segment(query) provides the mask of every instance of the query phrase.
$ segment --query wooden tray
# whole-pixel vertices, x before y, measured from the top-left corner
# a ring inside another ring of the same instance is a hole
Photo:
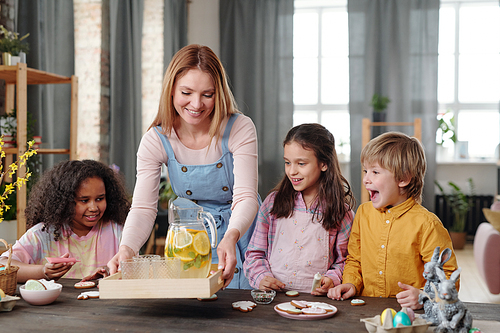
[[[102,299],[138,299],[161,298],[208,298],[222,288],[224,282],[221,278],[222,270],[218,270],[218,264],[212,264],[211,270],[216,271],[207,278],[203,279],[139,279],[121,280],[121,271],[103,279],[99,283],[99,297]]]

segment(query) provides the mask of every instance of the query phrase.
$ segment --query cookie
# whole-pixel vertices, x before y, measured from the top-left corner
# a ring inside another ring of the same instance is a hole
[[[351,305],[356,306],[358,306],[365,305],[365,301],[360,299],[355,299],[351,300]]]
[[[302,310],[297,308],[293,305],[290,303],[281,303],[283,304],[278,304],[276,307],[277,310],[291,314],[301,314],[302,312]]]
[[[217,295],[215,294],[211,295],[210,297],[206,298],[200,298],[202,297],[196,298],[200,301],[214,301],[218,299]]]
[[[99,298],[99,292],[97,291],[90,291],[88,292],[84,292],[80,294],[77,298],[78,299],[98,298]]]
[[[252,311],[254,307],[256,307],[257,304],[251,301],[236,301],[238,302],[233,302],[232,305],[233,309],[239,310],[239,311],[243,312],[247,312]]]
[[[75,283],[74,287],[77,289],[83,289],[95,287],[95,282],[91,281],[83,281]]]
[[[328,312],[332,312],[336,310],[337,309],[333,306],[327,303],[321,302],[308,302],[308,307],[311,308],[318,308],[323,309]]]
[[[308,315],[319,315],[326,314],[327,312],[325,309],[321,308],[312,307],[310,308],[306,308],[302,309],[302,313]]]
[[[294,300],[289,303],[297,308],[302,309],[303,309],[308,307],[308,303],[310,302],[304,301]]]
[[[288,291],[284,294],[286,294],[286,296],[293,297],[299,296],[299,292],[297,291]]]
[[[84,294],[81,294],[77,296],[77,299],[80,300],[85,300],[89,298],[88,295]]]

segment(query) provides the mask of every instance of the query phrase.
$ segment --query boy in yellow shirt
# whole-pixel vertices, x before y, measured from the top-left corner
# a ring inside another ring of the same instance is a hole
[[[355,216],[348,245],[348,254],[343,274],[343,283],[329,290],[328,297],[336,300],[349,298],[355,295],[377,297],[396,297],[401,306],[419,309],[423,307],[418,302],[419,289],[424,287],[426,281],[423,276],[424,264],[430,261],[436,247],[452,249],[452,243],[448,233],[437,216],[430,212],[421,205],[426,163],[423,147],[417,139],[398,132],[387,132],[373,139],[362,149],[361,160],[364,174],[363,183],[369,192],[371,201],[360,205]],[[443,268],[448,278],[457,268],[457,261],[453,251],[451,257]]]

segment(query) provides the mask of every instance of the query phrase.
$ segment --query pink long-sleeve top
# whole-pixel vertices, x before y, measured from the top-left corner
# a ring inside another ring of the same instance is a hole
[[[121,244],[129,247],[137,253],[144,243],[148,240],[156,218],[158,198],[162,164],[167,164],[168,159],[167,154],[159,137],[154,129],[149,129],[142,139],[137,154],[137,177],[133,197],[132,206],[127,218],[124,229]],[[232,213],[227,230],[234,228],[240,232],[240,237],[245,233],[253,221],[259,207],[257,190],[258,184],[258,162],[256,129],[251,119],[241,114],[235,121],[229,137],[228,145],[234,159],[234,185],[233,192]],[[214,163],[222,156],[221,142],[214,139],[208,148],[196,150],[188,148],[182,144],[173,130],[168,137],[176,158],[179,163],[191,165],[200,165]],[[222,122],[222,132],[227,123],[227,119]]]

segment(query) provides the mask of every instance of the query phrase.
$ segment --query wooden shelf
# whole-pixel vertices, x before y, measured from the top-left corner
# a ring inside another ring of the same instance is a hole
[[[27,65],[19,62],[16,66],[10,66],[0,65],[0,79],[5,81],[6,87],[5,110],[8,112],[16,107],[17,121],[17,147],[13,148],[5,148],[6,160],[12,160],[12,155],[22,155],[26,150],[27,144],[27,85],[48,84],[71,84],[70,135],[70,145],[69,149],[59,148],[52,149],[45,148],[37,149],[37,154],[65,154],[69,155],[69,159],[77,159],[77,133],[78,99],[78,78],[75,76],[68,77],[47,72],[27,67]],[[17,190],[17,237],[19,238],[26,232],[26,219],[24,213],[26,206],[26,185]],[[21,166],[17,173],[19,177],[24,177],[26,170],[25,166]]]

